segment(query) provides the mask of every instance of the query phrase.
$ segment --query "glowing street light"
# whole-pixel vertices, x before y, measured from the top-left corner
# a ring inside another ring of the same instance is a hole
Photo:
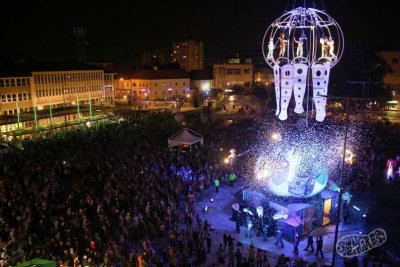
[[[227,158],[224,158],[224,162],[225,164],[229,164],[230,162],[230,161],[229,157],[225,157]]]
[[[355,155],[348,149],[346,149],[345,154],[345,163],[352,165],[354,163],[355,159]]]
[[[272,132],[271,138],[272,140],[277,141],[281,141],[281,135],[279,133],[275,132],[273,134]]]

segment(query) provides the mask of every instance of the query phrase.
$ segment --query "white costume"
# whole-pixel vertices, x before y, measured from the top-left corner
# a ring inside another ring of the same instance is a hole
[[[321,57],[327,57],[328,55],[328,40],[325,36],[324,38],[320,38],[321,48]]]
[[[268,52],[267,59],[272,59],[273,57],[273,51],[275,47],[274,46],[273,40],[271,37],[270,40],[268,44]]]
[[[300,37],[298,41],[295,38],[295,41],[297,44],[296,56],[299,57],[303,57],[303,45],[304,43]]]

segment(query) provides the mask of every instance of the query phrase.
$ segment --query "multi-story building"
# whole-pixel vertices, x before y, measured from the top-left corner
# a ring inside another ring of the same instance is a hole
[[[131,77],[117,79],[114,84],[116,101],[121,100],[147,99],[148,100],[164,100],[179,97],[186,97],[186,95],[190,93],[190,79],[187,73],[182,70],[138,70],[131,75]]]
[[[259,51],[247,50],[242,50],[244,51],[239,51],[226,57],[226,63],[231,64],[251,64],[255,67],[253,68],[254,78],[254,82],[257,84],[262,85],[260,84],[267,85],[273,83],[274,79],[272,70],[267,65],[262,55]]]
[[[179,63],[180,67],[188,72],[195,70],[200,70],[204,69],[204,47],[203,42],[198,41],[188,40],[189,41],[176,42],[172,43],[172,51],[171,58],[172,62]]]
[[[254,79],[254,69],[253,64],[214,64],[214,85],[216,88],[220,88],[224,89],[229,88],[236,85],[245,86],[252,86]]]
[[[80,69],[78,70],[43,70],[30,72],[30,75],[21,76],[17,75],[7,75],[0,78],[0,91],[1,97],[0,116],[14,116],[31,112],[35,109],[37,111],[53,108],[77,105],[84,105],[90,102],[93,105],[102,103],[113,102],[114,97],[113,80],[114,73],[106,73],[102,70],[86,69]],[[12,124],[2,126],[1,131],[6,131],[15,130],[16,126]],[[26,125],[16,125],[20,128]]]
[[[32,98],[33,104],[37,106],[39,110],[51,107],[58,107],[66,105],[74,105],[78,101],[82,103],[88,103],[90,99],[95,104],[99,103],[102,101],[111,102],[113,98],[112,86],[105,86],[105,75],[107,79],[112,79],[111,75],[104,74],[104,70],[82,70],[72,71],[48,71],[32,72],[33,83],[31,84],[32,90]]]

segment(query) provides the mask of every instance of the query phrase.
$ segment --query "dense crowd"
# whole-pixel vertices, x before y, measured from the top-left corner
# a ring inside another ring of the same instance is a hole
[[[233,146],[240,150],[247,146],[243,141],[250,131],[248,127],[232,127],[224,131],[208,131],[205,147],[197,146],[186,152],[168,149],[166,145],[167,137],[179,128],[171,115],[163,114],[137,117],[109,126],[71,132],[62,137],[25,141],[22,146],[11,146],[9,152],[1,155],[0,182],[0,237],[1,249],[0,260],[13,264],[28,259],[39,257],[56,261],[59,266],[200,266],[205,263],[212,245],[210,233],[213,227],[206,221],[202,221],[194,208],[194,203],[199,193],[211,186],[215,178],[227,177],[228,172],[220,158]],[[357,163],[356,183],[347,185],[353,193],[362,187],[370,191],[373,177],[378,177],[390,150],[386,139],[377,137],[365,147],[367,152]],[[270,266],[266,252],[258,250],[251,245],[246,253],[233,243],[232,236],[224,235],[220,245],[211,249],[218,251],[218,260],[215,264],[238,266]],[[160,253],[156,253],[153,244],[154,240],[165,240]],[[287,266],[288,258],[282,255],[278,257],[277,266]],[[388,131],[399,132],[398,128],[378,128],[377,133],[384,134]],[[301,266],[305,264],[300,258],[295,266]]]
[[[0,187],[0,237],[3,249],[2,256],[7,256],[15,261],[25,258],[41,257],[51,259],[64,266],[69,266],[80,263],[84,265],[98,264],[118,266],[134,266],[136,262],[136,241],[161,237],[176,237],[179,233],[180,215],[178,210],[190,192],[195,192],[207,186],[217,171],[214,158],[206,149],[199,147],[190,153],[170,152],[166,146],[155,144],[162,139],[166,145],[166,136],[160,133],[171,133],[170,125],[176,125],[169,116],[148,116],[146,125],[142,125],[135,120],[94,130],[72,132],[61,138],[53,138],[26,142],[19,148],[12,146],[9,152],[3,155],[2,160]],[[185,168],[193,170],[194,174],[188,180],[178,176],[170,166],[174,166],[178,169]],[[159,257],[152,258],[151,250],[148,242],[144,242],[140,247],[148,261],[158,261]],[[198,175],[200,169],[205,170]]]

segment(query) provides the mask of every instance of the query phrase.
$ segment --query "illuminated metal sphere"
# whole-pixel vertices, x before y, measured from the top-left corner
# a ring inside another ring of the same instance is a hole
[[[281,66],[285,64],[290,64],[303,63],[311,66],[318,63],[322,64],[329,63],[331,68],[339,61],[343,53],[344,47],[344,38],[343,33],[338,23],[330,16],[326,13],[317,9],[311,8],[299,7],[287,12],[273,22],[269,27],[265,33],[263,39],[262,51],[267,64],[272,68],[277,64]]]

